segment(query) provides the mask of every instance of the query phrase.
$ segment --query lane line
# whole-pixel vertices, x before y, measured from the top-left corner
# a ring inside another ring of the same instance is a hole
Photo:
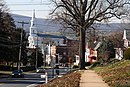
[[[0,86],[6,84],[4,83],[0,83]]]
[[[26,86],[27,87],[35,87],[36,85],[37,84],[33,84]]]
[[[27,87],[36,87],[38,84],[39,83],[43,82],[42,83],[44,82],[45,84],[45,81],[41,81],[37,82],[37,83],[26,86]]]

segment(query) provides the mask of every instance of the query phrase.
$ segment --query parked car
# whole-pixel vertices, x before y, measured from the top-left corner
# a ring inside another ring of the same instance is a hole
[[[43,68],[37,68],[36,71],[38,73],[45,73],[47,71]]]
[[[12,71],[12,77],[24,77],[24,75],[23,70],[19,69],[21,70],[16,70]]]

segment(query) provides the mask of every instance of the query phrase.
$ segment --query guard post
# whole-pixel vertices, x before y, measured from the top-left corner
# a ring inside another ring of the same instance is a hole
[[[45,79],[45,82],[47,85],[48,81],[48,76],[46,71],[44,75],[40,75],[42,76],[40,77]]]

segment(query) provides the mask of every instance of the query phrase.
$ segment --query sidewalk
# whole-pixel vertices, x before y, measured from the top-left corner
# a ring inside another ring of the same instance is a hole
[[[96,74],[95,71],[91,70],[84,70],[83,74],[81,75],[80,86],[81,87],[109,87],[108,84],[103,81],[101,77]]]

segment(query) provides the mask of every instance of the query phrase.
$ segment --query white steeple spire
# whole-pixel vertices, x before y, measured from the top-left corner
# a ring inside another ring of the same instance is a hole
[[[32,28],[34,25],[35,14],[35,10],[33,10],[32,13],[31,25]]]
[[[124,29],[123,37],[123,41],[124,40],[128,39],[126,37],[126,29]]]
[[[123,39],[124,41],[124,47],[128,48],[129,41],[127,40],[126,35],[126,29],[124,29]]]
[[[29,48],[36,48],[37,40],[36,42],[37,34],[37,30],[35,16],[35,10],[33,10],[32,13],[32,19],[29,21],[31,22],[30,29],[30,34],[28,38],[29,42]]]
[[[32,18],[30,22],[31,22],[30,29],[30,35],[35,34],[33,33],[37,33],[35,21],[35,10],[33,10],[32,13]]]

